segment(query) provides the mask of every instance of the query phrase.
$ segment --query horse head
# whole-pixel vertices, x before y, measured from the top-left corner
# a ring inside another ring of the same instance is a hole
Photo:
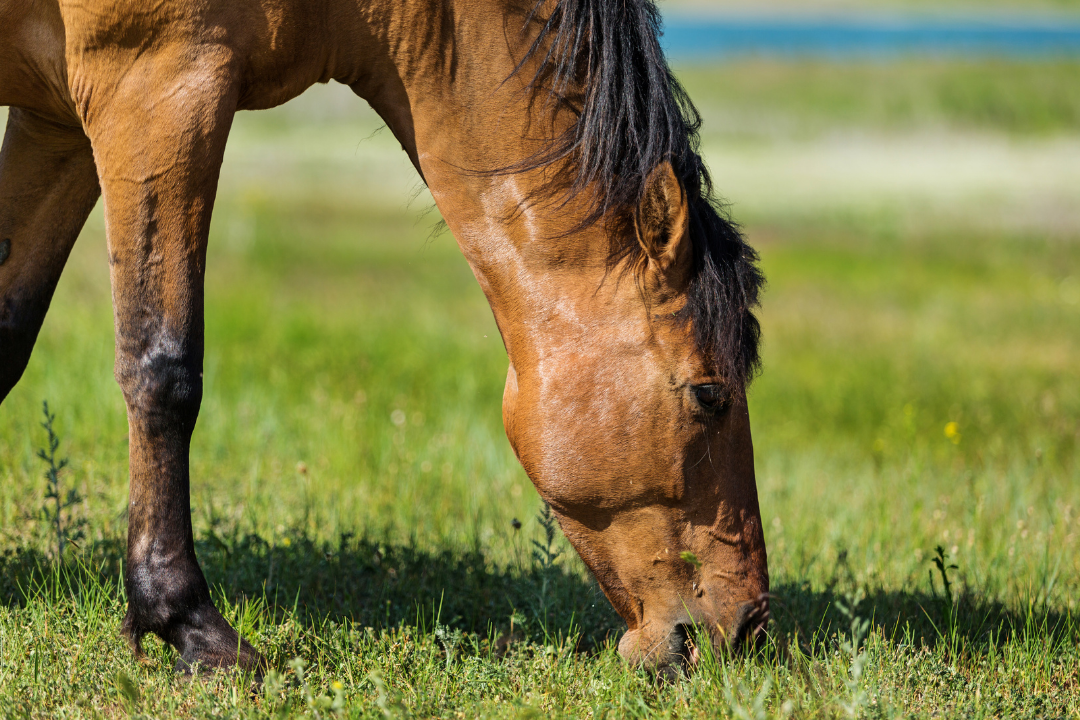
[[[751,436],[745,386],[756,360],[757,324],[750,312],[761,279],[753,264],[754,254],[706,201],[692,202],[670,163],[661,163],[649,177],[641,204],[622,222],[606,223],[602,231],[614,248],[630,241],[635,246],[603,274],[583,272],[560,284],[560,301],[541,322],[528,320],[529,333],[506,332],[511,360],[504,396],[504,423],[511,443],[544,500],[552,506],[565,533],[629,628],[618,647],[629,660],[665,670],[698,657],[694,637],[709,637],[717,647],[734,647],[761,636],[769,618],[766,552],[756,491]],[[521,318],[499,324],[522,326]]]

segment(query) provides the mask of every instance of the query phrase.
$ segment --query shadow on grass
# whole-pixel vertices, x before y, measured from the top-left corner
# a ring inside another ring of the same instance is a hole
[[[233,602],[263,599],[275,622],[289,615],[306,624],[345,620],[379,629],[411,624],[431,631],[436,623],[485,636],[509,632],[513,615],[514,629],[532,637],[580,635],[578,649],[593,650],[626,628],[595,583],[557,564],[546,569],[529,559],[521,566],[506,567],[492,562],[480,548],[432,550],[345,535],[335,543],[318,542],[299,532],[273,546],[257,535],[225,536],[209,533],[196,541],[197,552],[209,585]],[[90,587],[96,585],[118,587],[125,544],[115,539],[85,551],[80,564],[68,560],[68,567],[83,567],[76,582],[57,573],[53,561],[41,553],[25,549],[0,555],[0,603],[20,606],[38,594],[56,598],[57,586]]]
[[[202,541],[199,553],[209,582],[231,594],[265,598],[271,608],[292,611],[309,620],[344,619],[377,629],[405,624],[433,629],[435,622],[477,634],[509,630],[513,614],[516,628],[524,628],[534,637],[545,629],[551,634],[565,636],[580,632],[582,649],[595,647],[625,627],[596,584],[558,565],[545,569],[530,560],[523,566],[502,566],[491,561],[480,548],[429,550],[406,544],[392,544],[344,534],[336,543],[319,543],[301,534],[290,535],[288,545],[271,546],[258,536],[248,535],[229,542],[216,537]]]
[[[595,583],[558,565],[546,569],[530,560],[522,566],[504,567],[489,560],[481,548],[431,550],[346,535],[334,543],[318,542],[299,532],[273,546],[257,535],[221,536],[211,532],[196,543],[208,582],[233,602],[263,599],[275,622],[290,616],[315,626],[325,620],[348,621],[377,629],[410,625],[431,631],[437,623],[483,636],[508,632],[513,621],[531,637],[580,635],[578,650],[594,650],[626,628]],[[879,589],[869,591],[856,610],[892,642],[928,647],[950,642],[967,653],[980,654],[1008,643],[1037,644],[1044,647],[1080,641],[1080,623],[1066,613],[1047,607],[1018,608],[971,593],[959,593],[950,630],[948,601],[931,591]],[[28,549],[0,554],[0,604],[20,605],[39,593],[54,597],[93,586],[104,587],[118,599],[124,545],[119,540],[98,544],[84,554],[79,579],[63,578],[49,558]],[[842,597],[839,580],[820,590],[807,583],[774,584],[772,636],[797,640],[812,655],[835,648],[838,634],[847,635],[850,623],[836,604]]]
[[[856,615],[870,622],[871,631],[881,635],[891,643],[932,649],[943,645],[955,652],[982,654],[1006,644],[1038,644],[1051,647],[1080,640],[1080,623],[1066,611],[1033,603],[1025,608],[1019,608],[970,592],[957,592],[952,603],[942,593],[929,590],[899,590],[879,588],[867,590],[855,610]],[[797,637],[804,651],[812,655],[837,648],[838,637],[850,635],[851,619],[840,609],[847,597],[834,586],[827,589],[814,589],[807,583],[782,583],[774,587],[772,635],[779,637]]]

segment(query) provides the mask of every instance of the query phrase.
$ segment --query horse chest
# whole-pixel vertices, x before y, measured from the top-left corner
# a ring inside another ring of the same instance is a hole
[[[23,107],[54,116],[70,114],[70,103],[67,99],[63,23],[55,8],[42,8],[30,3],[5,3],[0,6],[0,105]]]

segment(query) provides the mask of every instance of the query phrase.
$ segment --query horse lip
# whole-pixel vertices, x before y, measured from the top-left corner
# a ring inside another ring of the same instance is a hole
[[[700,651],[699,647],[695,644],[690,647],[687,659],[688,662],[691,667],[696,667],[700,661]]]

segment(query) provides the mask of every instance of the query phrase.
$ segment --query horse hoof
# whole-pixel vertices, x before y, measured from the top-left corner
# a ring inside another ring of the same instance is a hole
[[[222,619],[220,625],[209,628],[187,628],[180,641],[174,644],[179,652],[179,657],[174,668],[178,672],[191,676],[220,671],[253,675],[256,682],[261,683],[264,672],[269,667],[266,661],[253,647]]]
[[[232,673],[236,672],[252,675],[255,682],[261,684],[264,673],[269,667],[267,662],[217,611],[211,603],[196,612],[190,613],[184,622],[179,621],[152,630],[177,650],[179,656],[174,666],[175,672],[191,677],[222,671]],[[146,631],[139,628],[130,609],[121,628],[121,634],[127,639],[129,647],[137,660],[143,663],[150,663],[141,646],[141,640]]]

